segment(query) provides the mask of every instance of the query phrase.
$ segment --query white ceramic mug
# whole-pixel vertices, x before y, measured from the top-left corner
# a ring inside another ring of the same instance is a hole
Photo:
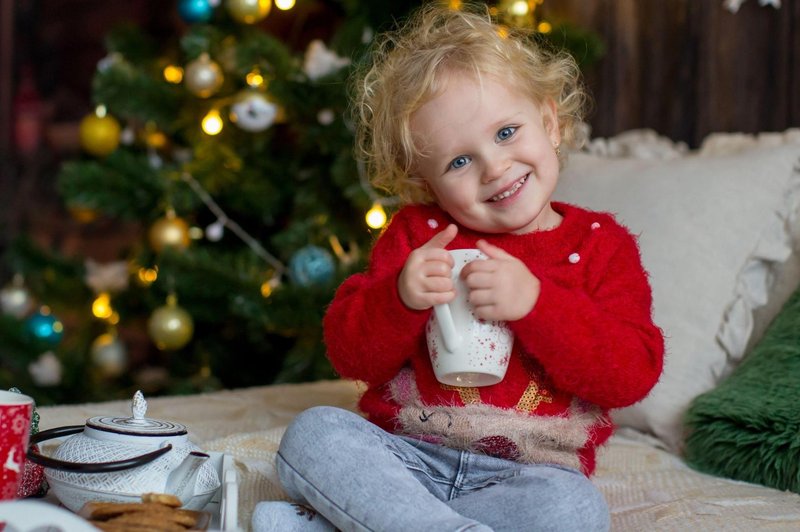
[[[474,315],[474,309],[468,301],[468,290],[460,276],[461,269],[469,262],[487,258],[479,249],[459,249],[449,251],[454,260],[452,276],[456,291],[456,298],[449,303],[435,306],[426,327],[427,342],[432,364],[437,380],[448,385],[468,387],[486,386],[498,383],[504,378],[513,346],[513,335],[504,322],[481,320]]]

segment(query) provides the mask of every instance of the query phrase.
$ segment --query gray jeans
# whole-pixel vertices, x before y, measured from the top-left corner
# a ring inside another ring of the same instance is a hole
[[[608,531],[609,512],[602,494],[581,472],[565,467],[546,464],[523,464],[494,457],[456,450],[388,433],[354,413],[334,407],[315,407],[300,414],[286,430],[277,457],[277,469],[282,484],[289,497],[313,507],[342,531],[436,531]]]

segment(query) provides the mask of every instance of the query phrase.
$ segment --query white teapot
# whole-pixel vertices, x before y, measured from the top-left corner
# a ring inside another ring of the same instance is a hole
[[[132,400],[132,417],[99,416],[88,419],[85,425],[66,426],[43,431],[31,437],[31,445],[55,438],[69,436],[50,457],[29,449],[27,458],[45,467],[45,476],[52,490],[63,505],[76,513],[87,501],[140,502],[142,492],[171,493],[179,497],[187,509],[200,510],[209,502],[221,484],[216,470],[208,460],[209,456],[188,440],[186,426],[177,423],[145,418],[147,404],[141,392],[137,391]]]

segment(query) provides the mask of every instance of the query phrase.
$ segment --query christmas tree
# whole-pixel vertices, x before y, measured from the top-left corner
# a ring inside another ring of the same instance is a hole
[[[186,29],[174,42],[158,42],[134,27],[118,28],[107,35],[107,56],[97,65],[92,97],[97,109],[80,123],[81,158],[63,163],[58,176],[58,189],[69,212],[90,224],[99,218],[133,222],[141,229],[116,262],[98,264],[89,257],[64,257],[20,239],[6,253],[10,271],[17,273],[2,290],[0,387],[18,386],[44,404],[129,397],[136,388],[155,395],[334,377],[321,340],[321,316],[343,278],[363,268],[369,249],[395,203],[372,188],[353,157],[352,134],[348,124],[346,82],[351,69],[362,58],[373,33],[401,17],[419,2],[377,3],[353,0],[326,3],[333,20],[330,39],[311,39],[303,50],[293,50],[261,27],[272,9],[291,8],[291,0],[178,0],[176,7]],[[534,24],[533,9],[523,14],[515,2],[505,1],[493,9],[514,24]],[[586,38],[577,45],[586,57]]]

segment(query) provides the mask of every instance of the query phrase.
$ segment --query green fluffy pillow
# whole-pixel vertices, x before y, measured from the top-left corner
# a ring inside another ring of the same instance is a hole
[[[688,432],[685,451],[687,462],[693,467],[704,472],[800,493],[800,288],[791,297],[769,327],[763,338],[733,374],[716,388],[695,398],[684,418]]]

